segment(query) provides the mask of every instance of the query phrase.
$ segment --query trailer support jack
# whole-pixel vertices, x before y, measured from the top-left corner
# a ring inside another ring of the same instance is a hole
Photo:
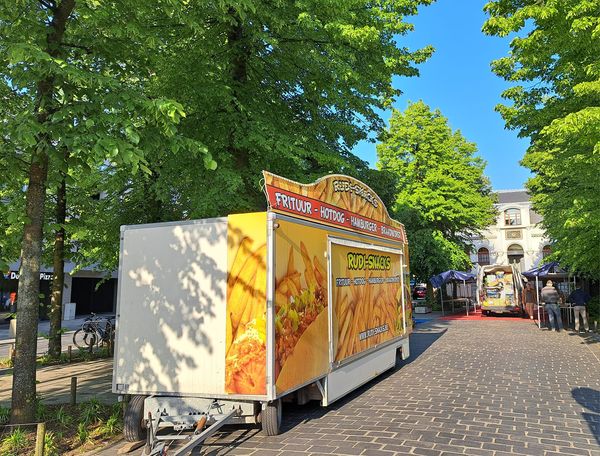
[[[166,456],[168,448],[173,441],[184,441],[183,445],[177,447],[173,453],[169,452],[169,455],[177,456],[181,456],[186,454],[214,434],[232,418],[240,413],[240,409],[234,408],[227,413],[214,415],[207,414],[202,416],[195,426],[195,430],[193,434],[161,435],[156,435],[161,419],[160,416],[154,425],[150,419],[148,431],[149,441],[144,454],[146,456]],[[212,422],[209,427],[203,429],[207,422]],[[147,453],[147,449],[151,450]]]

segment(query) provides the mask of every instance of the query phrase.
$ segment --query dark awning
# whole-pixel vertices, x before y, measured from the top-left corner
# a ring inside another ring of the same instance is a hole
[[[547,263],[539,267],[531,269],[522,273],[522,275],[528,278],[542,277],[546,277],[552,274],[567,274],[560,266],[558,262],[554,261],[554,262]]]
[[[436,288],[440,288],[444,284],[453,281],[464,281],[466,282],[471,281],[475,281],[476,277],[474,274],[461,271],[449,270],[437,275],[430,278],[431,284]]]

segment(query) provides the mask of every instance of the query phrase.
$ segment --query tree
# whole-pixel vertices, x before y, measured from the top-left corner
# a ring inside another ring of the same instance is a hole
[[[428,4],[431,0],[324,2],[282,2],[275,4],[262,0],[207,4],[188,10],[189,16],[206,25],[199,31],[180,26],[164,30],[164,39],[170,52],[156,69],[161,88],[168,97],[177,94],[189,114],[183,123],[182,130],[206,143],[220,166],[213,174],[199,169],[200,176],[180,177],[187,188],[196,190],[187,196],[193,212],[205,217],[265,208],[260,182],[262,168],[297,180],[310,181],[329,172],[357,173],[351,150],[356,142],[382,130],[384,125],[378,111],[389,106],[399,91],[391,86],[393,76],[413,76],[418,74],[415,65],[427,59],[433,50],[429,47],[413,51],[396,42],[413,28],[403,17],[416,14],[419,4]],[[173,66],[179,66],[182,71],[172,72]]]
[[[509,128],[518,130],[520,136],[530,138],[530,144],[522,163],[533,171],[534,175],[527,183],[534,209],[543,216],[542,225],[553,242],[553,258],[560,260],[562,266],[582,274],[600,277],[600,106],[600,10],[597,2],[585,0],[551,0],[543,2],[532,0],[502,0],[489,2],[484,9],[490,16],[482,29],[488,34],[505,37],[512,33],[518,34],[512,39],[510,55],[492,62],[492,71],[514,85],[502,93],[509,103],[497,107]]]
[[[211,217],[266,208],[260,185],[261,170],[266,169],[307,183],[324,174],[338,172],[352,175],[364,180],[385,197],[385,186],[393,181],[383,173],[371,169],[350,152],[355,142],[381,130],[384,126],[377,110],[388,106],[399,91],[392,87],[392,77],[417,75],[415,65],[428,57],[432,51],[430,47],[412,52],[398,46],[396,39],[412,29],[403,16],[417,13],[417,5],[430,1],[385,2],[287,3],[274,8],[272,3],[254,0],[249,2],[227,2],[220,4],[192,2],[169,21],[155,24],[159,39],[164,45],[159,56],[151,56],[155,77],[148,89],[163,96],[176,97],[188,115],[182,122],[180,131],[205,143],[220,166],[215,171],[157,149],[147,154],[149,173],[134,181],[128,172],[109,168],[91,184],[103,191],[103,200],[94,202],[82,201],[78,207],[77,226],[72,233],[78,245],[78,264],[100,264],[109,271],[117,265],[119,225],[178,219]],[[203,26],[190,27],[189,22]]]
[[[14,366],[11,420],[16,423],[31,422],[35,411],[35,363],[37,340],[39,277],[47,189],[54,187],[57,175],[76,182],[78,176],[109,163],[147,172],[146,150],[139,143],[150,144],[155,148],[175,147],[187,150],[192,158],[206,153],[204,146],[196,141],[179,135],[176,126],[184,115],[181,105],[170,99],[149,96],[146,87],[152,77],[152,67],[146,55],[160,54],[162,47],[151,24],[172,14],[171,8],[178,2],[148,5],[144,2],[76,2],[72,0],[37,2],[0,2],[0,78],[3,93],[7,93],[15,110],[2,112],[3,134],[12,148],[2,151],[9,163],[21,162],[26,165],[25,212],[23,222],[21,250],[21,270],[18,293],[16,349]]]
[[[470,267],[469,252],[469,238],[491,224],[495,218],[494,202],[489,181],[484,174],[485,162],[476,155],[477,149],[475,144],[467,141],[459,131],[452,131],[446,119],[439,110],[432,111],[424,102],[410,103],[405,112],[393,111],[388,130],[382,136],[377,148],[379,168],[393,173],[398,179],[394,212],[397,218],[405,224],[411,249],[411,272],[422,280],[426,280],[433,275],[448,269],[466,269]]]

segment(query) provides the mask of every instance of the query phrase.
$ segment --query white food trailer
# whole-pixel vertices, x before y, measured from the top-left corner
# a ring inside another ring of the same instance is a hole
[[[394,366],[399,352],[404,360],[409,356],[409,335],[412,323],[409,285],[408,248],[403,225],[391,219],[381,200],[368,186],[348,176],[330,175],[306,186],[265,172],[265,190],[269,205],[268,212],[232,215],[221,218],[122,227],[119,275],[113,392],[128,400],[124,426],[125,437],[131,441],[147,439],[147,454],[160,454],[169,442],[179,438],[184,441],[177,454],[182,454],[203,441],[225,423],[260,423],[268,436],[280,433],[282,398],[304,402],[317,398],[324,407]],[[169,436],[160,431],[168,427],[189,433]]]

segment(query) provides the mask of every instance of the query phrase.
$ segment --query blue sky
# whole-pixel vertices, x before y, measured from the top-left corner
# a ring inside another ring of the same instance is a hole
[[[459,129],[468,140],[476,143],[480,154],[487,162],[486,172],[495,190],[522,188],[530,172],[518,164],[528,145],[527,139],[517,138],[517,132],[504,129],[504,121],[493,108],[502,101],[500,94],[508,85],[490,71],[490,61],[508,54],[509,39],[485,36],[480,30],[486,18],[483,10],[486,0],[439,0],[430,6],[420,8],[418,16],[406,18],[415,25],[415,31],[404,37],[398,37],[399,44],[414,49],[430,44],[437,50],[426,63],[419,66],[421,76],[412,78],[394,78],[394,86],[404,92],[394,105],[395,109],[404,110],[408,102],[421,99],[432,108],[439,108],[453,129]],[[374,167],[377,161],[375,144],[364,141],[355,147],[354,152]],[[386,112],[384,116],[386,123],[391,113]]]

